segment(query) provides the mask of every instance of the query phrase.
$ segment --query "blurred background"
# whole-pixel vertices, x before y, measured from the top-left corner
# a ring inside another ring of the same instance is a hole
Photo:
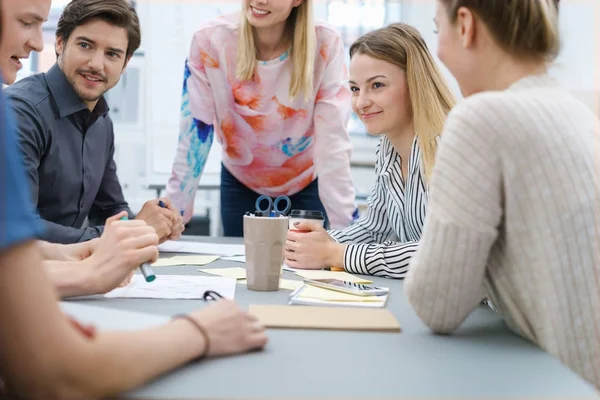
[[[140,17],[143,35],[142,46],[132,59],[119,84],[107,94],[116,135],[116,160],[119,176],[126,197],[135,213],[145,201],[160,195],[169,177],[177,143],[179,120],[179,111],[184,61],[188,53],[193,33],[202,21],[240,10],[241,0],[132,0]],[[563,85],[600,115],[600,0],[561,0],[560,5],[560,27],[562,38],[562,52],[551,72]],[[437,40],[434,29],[435,0],[315,0],[315,17],[330,23],[339,30],[347,47],[359,36],[368,31],[393,22],[405,22],[418,28],[424,37],[433,55],[437,54]],[[186,232],[192,234],[218,235],[220,231],[219,200],[220,145],[215,141],[200,185],[195,208],[195,217]],[[349,128],[354,145],[352,168],[358,203],[363,209],[373,183],[375,149],[378,139],[368,136],[357,117],[353,116]],[[53,0],[50,17],[44,28],[45,48],[43,53],[32,55],[18,77],[49,70],[56,60],[54,49],[56,24],[63,8],[69,0]],[[445,68],[440,65],[456,95],[460,96],[456,83]]]

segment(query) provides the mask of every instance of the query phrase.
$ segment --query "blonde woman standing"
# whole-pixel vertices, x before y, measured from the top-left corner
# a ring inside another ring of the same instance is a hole
[[[291,198],[293,208],[323,211],[333,227],[346,227],[356,211],[354,191],[350,175],[350,158],[351,144],[346,128],[350,113],[350,94],[345,80],[347,76],[340,36],[325,24],[313,22],[311,0],[243,0],[241,15],[229,15],[207,22],[195,33],[185,71],[179,142],[172,175],[167,186],[167,196],[180,208],[185,210],[184,221],[191,219],[197,186],[213,140],[214,131],[223,147],[221,182],[221,213],[225,236],[243,236],[243,213],[254,210],[256,199],[262,194],[274,197],[285,195]]]
[[[329,267],[340,267],[350,272],[400,278],[406,274],[411,257],[417,249],[427,209],[427,182],[433,166],[438,141],[446,116],[454,104],[454,99],[438,69],[422,37],[416,29],[405,24],[397,23],[369,33],[358,39],[350,49],[350,77],[349,86],[352,93],[352,106],[371,135],[382,135],[376,157],[376,182],[369,200],[367,214],[349,228],[327,232],[316,223],[300,223],[296,228],[305,232],[288,232],[286,262],[292,267],[310,269]]]
[[[413,260],[405,285],[406,293],[417,314],[435,332],[452,333],[479,304],[486,294],[513,331],[537,344],[600,389],[600,122],[586,106],[574,98],[548,74],[548,65],[558,54],[557,2],[548,0],[439,0],[435,19],[439,32],[439,57],[456,78],[466,99],[454,108],[447,120],[430,187],[430,209],[419,252]]]

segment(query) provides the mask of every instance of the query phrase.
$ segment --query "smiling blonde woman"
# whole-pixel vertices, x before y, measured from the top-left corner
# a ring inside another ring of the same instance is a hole
[[[191,218],[196,191],[215,133],[223,148],[221,182],[221,214],[225,236],[243,236],[243,213],[254,210],[256,199],[261,195],[290,197],[293,208],[315,210],[325,213],[333,227],[345,227],[351,222],[356,209],[350,171],[350,140],[346,128],[350,115],[349,92],[346,82],[347,75],[340,36],[328,25],[313,22],[311,0],[243,0],[241,14],[229,15],[204,23],[194,35],[189,57],[186,62],[181,113],[181,128],[177,153],[172,175],[167,187],[167,194],[178,207],[185,210],[185,221]]]
[[[290,231],[287,240],[286,263],[292,267],[308,269],[318,269],[326,267],[341,267],[350,272],[400,278],[406,274],[410,260],[417,248],[427,210],[427,184],[434,162],[438,139],[443,127],[446,116],[454,104],[454,99],[419,32],[414,27],[398,23],[369,33],[358,39],[350,48],[350,86],[353,108],[370,134],[381,136],[376,158],[376,182],[368,202],[368,212],[352,226],[343,230],[325,231],[319,224],[303,223],[296,227],[301,233]]]

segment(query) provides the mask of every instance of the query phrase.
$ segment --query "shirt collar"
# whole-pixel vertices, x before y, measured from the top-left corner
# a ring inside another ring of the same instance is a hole
[[[57,105],[60,117],[63,118],[81,111],[87,109],[87,105],[82,101],[76,93],[58,64],[54,64],[45,75],[46,80],[50,93]],[[99,100],[93,112],[95,114],[99,116],[105,116],[109,111],[109,107],[103,95]]]

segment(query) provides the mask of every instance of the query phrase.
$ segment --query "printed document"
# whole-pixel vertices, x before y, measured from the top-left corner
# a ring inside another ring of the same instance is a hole
[[[216,292],[228,299],[234,299],[236,286],[236,280],[231,278],[223,277],[214,277],[179,275],[165,275],[159,274],[153,282],[146,282],[142,275],[136,274],[133,278],[131,283],[125,287],[115,289],[103,296],[107,298],[142,298],[165,299],[203,299],[204,291],[211,290]]]

